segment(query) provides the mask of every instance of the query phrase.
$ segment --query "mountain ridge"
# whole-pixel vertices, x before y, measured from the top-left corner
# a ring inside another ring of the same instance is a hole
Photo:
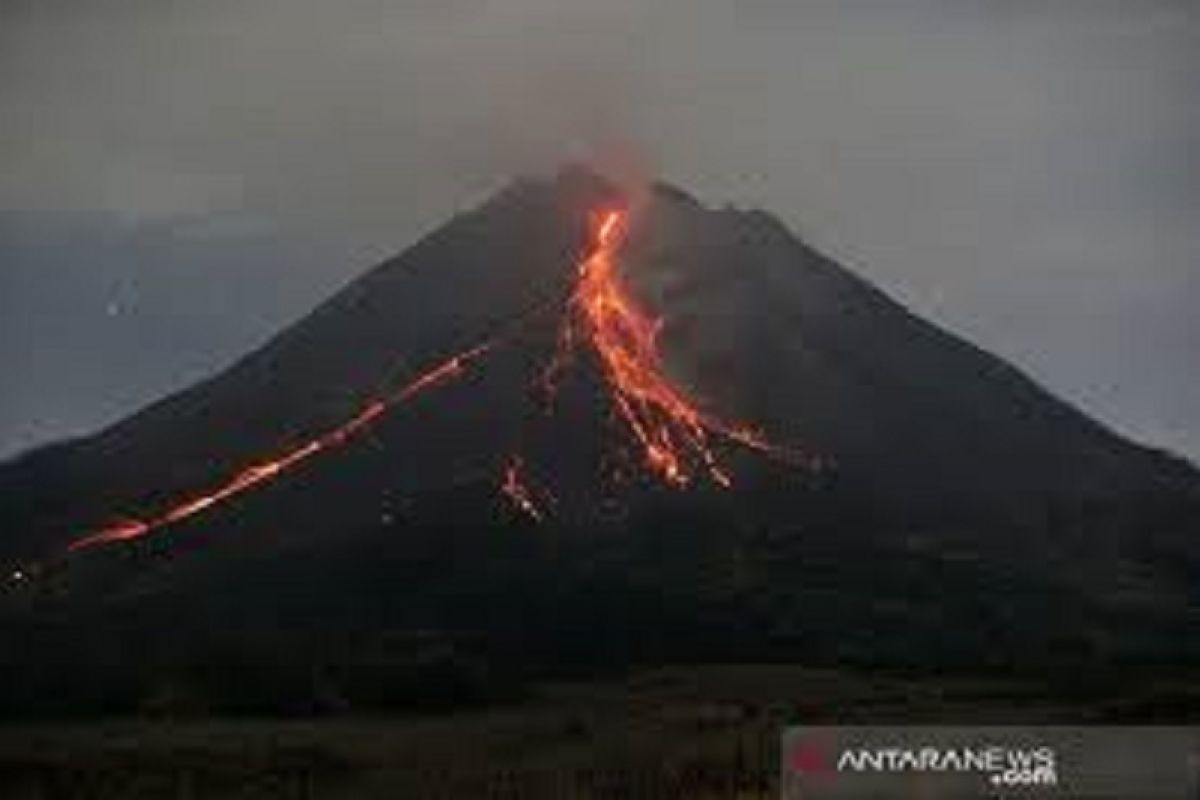
[[[152,642],[154,669],[204,658],[203,639],[242,632],[310,665],[348,635],[347,658],[398,630],[432,630],[463,647],[482,647],[489,662],[541,670],[602,663],[722,658],[918,664],[1007,664],[1108,659],[1187,661],[1195,659],[1200,481],[1187,463],[1128,441],[1042,389],[1020,370],[933,325],[801,241],[767,212],[708,209],[680,190],[653,188],[620,248],[620,274],[635,300],[660,318],[664,373],[704,411],[760,430],[772,446],[817,456],[823,469],[796,468],[731,442],[714,447],[733,479],[728,491],[705,480],[686,492],[663,486],[639,466],[637,448],[613,407],[601,360],[583,344],[548,414],[536,386],[561,343],[561,314],[588,248],[595,210],[620,201],[617,189],[585,171],[566,171],[550,181],[519,181],[367,273],[227,370],[82,441],[0,468],[0,547],[9,559],[49,558],[90,526],[164,505],[348,419],[374,398],[486,338],[495,344],[478,368],[382,418],[343,447],[207,512],[134,541],[112,544],[62,561],[0,603],[15,631],[54,617],[63,626],[33,651],[72,654],[81,664],[105,657],[56,636],[100,637],[100,631]],[[502,486],[516,455],[547,512],[539,523],[508,502]]]

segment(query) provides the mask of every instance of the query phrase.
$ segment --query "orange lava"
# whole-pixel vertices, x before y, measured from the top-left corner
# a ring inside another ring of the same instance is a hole
[[[618,252],[626,231],[629,214],[624,210],[609,210],[597,215],[592,246],[577,267],[576,284],[568,299],[554,357],[538,379],[550,400],[558,380],[579,347],[588,345],[597,357],[615,411],[639,446],[645,468],[668,485],[683,489],[704,476],[723,489],[732,486],[732,476],[718,460],[713,444],[717,438],[793,464],[802,460],[796,453],[774,447],[761,433],[747,426],[726,421],[703,412],[666,374],[657,340],[663,321],[645,312],[625,288],[618,270]],[[267,483],[322,453],[337,449],[366,430],[390,410],[456,379],[494,346],[494,339],[456,355],[432,367],[389,396],[369,402],[352,417],[336,427],[289,450],[248,466],[214,489],[180,500],[161,513],[142,517],[125,517],[68,544],[71,553],[103,544],[136,539],[204,513],[253,488]],[[525,481],[523,460],[514,455],[503,471],[499,490],[521,511],[539,522],[545,515],[544,506],[554,500],[548,492],[534,489]]]
[[[467,367],[490,349],[491,343],[485,343],[454,356],[419,375],[398,391],[388,397],[371,401],[351,418],[327,432],[273,458],[250,465],[222,484],[204,493],[179,501],[160,514],[142,518],[124,518],[74,541],[67,546],[73,552],[104,544],[140,538],[168,526],[201,514],[250,489],[273,480],[315,456],[340,447],[370,427],[388,411],[461,376]]]
[[[512,456],[504,468],[500,491],[517,509],[537,522],[543,521],[544,515],[535,497],[535,493],[526,480],[524,473],[524,464],[520,456]]]
[[[571,312],[559,340],[569,347],[574,341],[586,341],[598,356],[615,409],[639,445],[646,468],[671,486],[686,487],[705,474],[719,487],[732,486],[732,475],[719,463],[712,446],[713,436],[722,436],[759,449],[769,447],[761,436],[745,427],[733,425],[705,414],[665,373],[658,342],[663,321],[643,311],[625,287],[617,268],[617,254],[627,226],[627,211],[610,209],[599,216],[592,249],[578,266],[578,281],[571,302]],[[564,361],[560,353],[554,363]]]

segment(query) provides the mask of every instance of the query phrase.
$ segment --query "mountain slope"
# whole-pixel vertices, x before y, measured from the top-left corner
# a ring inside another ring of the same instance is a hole
[[[151,642],[143,669],[168,671],[212,652],[270,647],[279,663],[323,662],[333,642],[356,664],[394,636],[424,635],[485,651],[488,662],[565,668],[638,660],[852,659],[923,664],[1065,661],[1097,657],[1176,660],[1193,657],[1198,476],[1181,461],[1127,442],[1044,391],[1011,366],[928,324],[797,239],[765,213],[708,209],[670,186],[654,187],[620,250],[621,272],[638,302],[661,316],[667,374],[708,414],[755,425],[782,451],[816,456],[816,469],[727,442],[715,448],[734,478],[728,491],[705,481],[685,492],[663,486],[644,471],[594,353],[578,352],[548,415],[538,380],[562,342],[560,320],[597,209],[622,201],[610,185],[582,170],[568,170],[550,182],[520,182],[367,274],[233,368],[94,436],[44,449],[0,469],[1,551],[17,559],[42,558],[38,580],[10,589],[5,623],[23,637],[37,624],[30,663],[68,652],[85,663],[111,641]],[[254,490],[138,541],[57,558],[69,541],[120,514],[159,508],[352,417],[363,404],[481,340],[494,343],[479,367],[382,418],[364,435]],[[535,525],[501,491],[515,455],[544,513]]]

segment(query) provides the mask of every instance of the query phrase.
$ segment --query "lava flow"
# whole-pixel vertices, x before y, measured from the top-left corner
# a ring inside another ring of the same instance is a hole
[[[591,245],[577,267],[576,281],[567,301],[559,331],[558,351],[541,377],[552,397],[554,382],[578,347],[587,346],[594,352],[617,415],[640,448],[643,462],[650,474],[677,488],[687,487],[704,475],[720,488],[732,486],[732,477],[715,455],[713,441],[718,438],[791,463],[797,461],[791,452],[773,447],[760,432],[743,425],[732,424],[705,413],[665,373],[658,340],[664,321],[645,313],[623,285],[618,269],[618,252],[628,225],[628,212],[622,209],[599,213]],[[459,377],[474,362],[494,346],[496,338],[437,364],[391,395],[371,401],[346,422],[283,453],[248,466],[221,485],[178,502],[159,514],[118,520],[67,545],[72,552],[107,543],[136,539],[195,516],[274,479],[322,453],[337,449],[367,429],[393,408]],[[523,462],[516,456],[504,468],[499,490],[520,510],[539,522],[545,515],[542,499],[553,497],[547,492],[533,492],[523,478]]]
[[[663,320],[645,313],[623,285],[617,267],[619,246],[626,233],[628,214],[625,210],[610,210],[599,215],[592,248],[578,266],[576,287],[571,297],[569,311],[560,334],[560,351],[545,376],[550,386],[577,341],[587,342],[598,358],[616,411],[639,445],[645,465],[655,475],[674,487],[686,487],[704,473],[721,488],[732,486],[732,477],[715,456],[712,441],[717,436],[768,454],[781,455],[760,433],[742,425],[733,424],[704,413],[665,373],[658,342]]]
[[[543,521],[545,516],[542,509],[542,504],[534,497],[537,493],[526,480],[523,459],[519,456],[512,456],[505,466],[500,486],[501,493],[511,502],[514,507],[537,522]]]
[[[202,513],[250,489],[275,479],[318,454],[339,448],[367,429],[393,407],[401,405],[460,376],[470,364],[490,349],[490,343],[485,343],[454,356],[425,371],[392,395],[369,402],[353,417],[327,432],[273,458],[248,466],[223,484],[206,492],[179,502],[160,514],[144,518],[125,518],[76,540],[67,546],[72,552],[107,543],[135,539]]]

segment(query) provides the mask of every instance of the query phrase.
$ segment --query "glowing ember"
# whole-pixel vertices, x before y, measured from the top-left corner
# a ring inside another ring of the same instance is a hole
[[[537,522],[543,521],[544,515],[535,497],[535,492],[527,482],[524,473],[524,463],[520,456],[514,456],[509,459],[504,469],[500,489],[502,495],[508,499],[514,507]]]
[[[485,343],[450,358],[418,376],[389,397],[371,401],[350,419],[322,435],[273,458],[247,467],[225,483],[205,493],[179,502],[158,515],[144,518],[126,518],[74,541],[68,547],[68,551],[76,551],[108,543],[136,539],[204,512],[254,487],[272,480],[320,453],[337,449],[370,427],[389,410],[459,377],[471,363],[488,351],[491,343]]]

